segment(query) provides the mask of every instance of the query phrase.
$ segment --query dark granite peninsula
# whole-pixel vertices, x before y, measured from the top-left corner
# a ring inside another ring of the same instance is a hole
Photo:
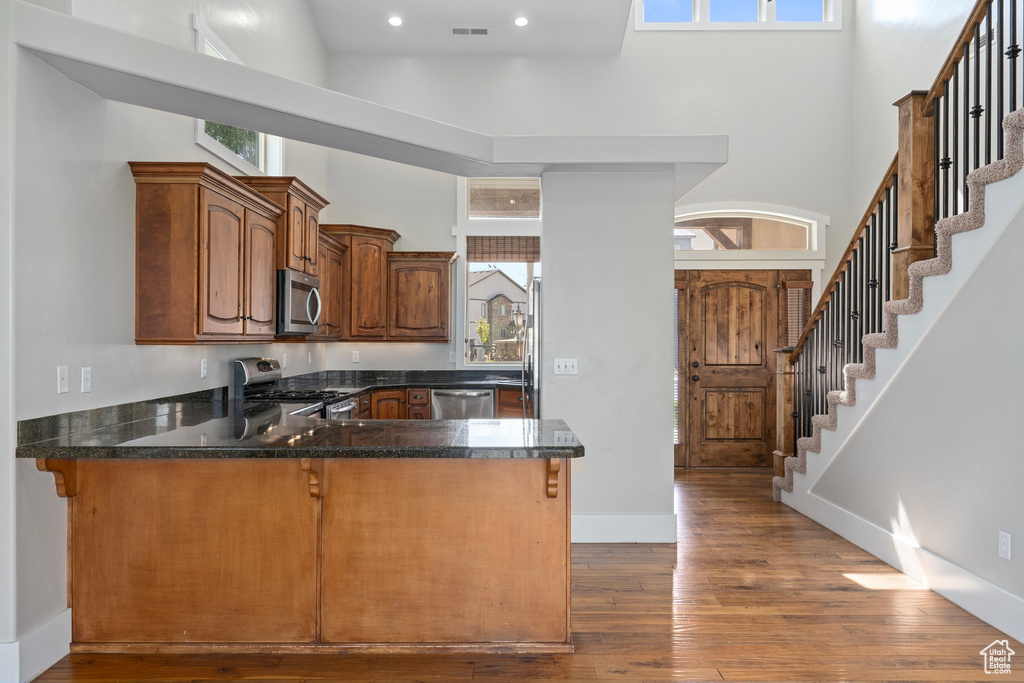
[[[52,472],[69,509],[68,578],[74,652],[283,652],[402,651],[571,652],[569,621],[569,465],[584,449],[561,420],[336,421],[279,414],[269,419],[264,405],[259,420],[215,391],[19,423],[18,457],[36,459],[39,469]],[[388,376],[372,384],[398,381]]]

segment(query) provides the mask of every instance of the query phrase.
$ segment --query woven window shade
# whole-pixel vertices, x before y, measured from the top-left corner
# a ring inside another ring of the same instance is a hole
[[[540,262],[540,238],[536,236],[467,236],[467,262],[490,262],[499,263],[522,262]]]
[[[810,283],[785,283],[787,286],[786,290],[787,298],[787,346],[795,347],[799,340],[806,325],[809,314]]]

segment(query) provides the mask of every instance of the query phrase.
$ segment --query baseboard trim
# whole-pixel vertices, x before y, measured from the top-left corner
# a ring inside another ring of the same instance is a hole
[[[1013,594],[966,569],[924,548],[918,547],[869,521],[810,492],[786,493],[782,494],[788,505],[892,566],[992,626],[1020,642],[1024,642],[1024,598]]]
[[[49,668],[70,652],[71,636],[71,609],[66,609],[19,640],[11,643],[0,643],[0,681],[14,681],[25,682],[30,681]]]
[[[572,542],[579,543],[675,543],[677,539],[677,519],[675,514],[661,515],[645,515],[641,514],[631,515],[573,514],[572,519]]]

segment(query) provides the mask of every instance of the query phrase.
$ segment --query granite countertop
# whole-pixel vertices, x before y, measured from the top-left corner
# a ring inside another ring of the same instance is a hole
[[[127,459],[150,458],[576,458],[584,456],[584,448],[563,420],[552,419],[534,420],[327,420],[289,415],[281,404],[241,404],[215,402],[181,403],[157,415],[18,445],[18,458],[122,458]],[[383,388],[375,384],[366,388]]]

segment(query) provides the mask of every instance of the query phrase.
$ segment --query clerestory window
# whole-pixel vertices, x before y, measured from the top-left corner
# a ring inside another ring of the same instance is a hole
[[[639,30],[832,30],[841,28],[842,0],[637,0],[635,28]]]

